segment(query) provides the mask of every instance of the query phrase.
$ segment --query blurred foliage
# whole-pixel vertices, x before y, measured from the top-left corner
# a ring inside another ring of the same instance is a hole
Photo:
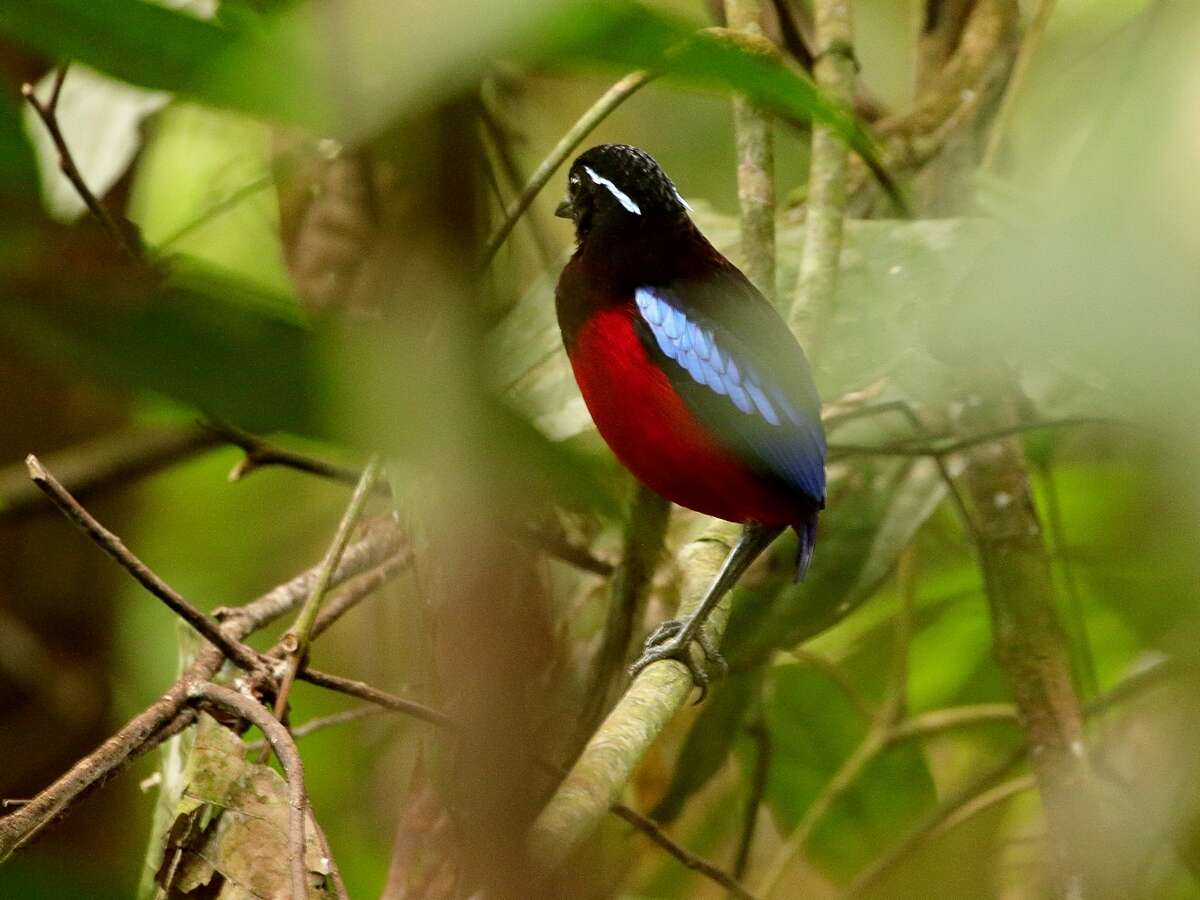
[[[53,223],[46,214],[17,83],[0,91],[0,343],[8,385],[41,391],[44,406],[8,426],[1,465],[79,438],[69,423],[84,418],[41,375],[96,387],[138,422],[218,415],[319,456],[352,461],[380,445],[397,458],[392,474],[404,522],[422,539],[441,528],[428,508],[449,496],[465,542],[476,523],[544,518],[606,561],[620,548],[626,480],[593,432],[559,347],[549,271],[519,228],[479,288],[470,259],[426,253],[420,238],[449,222],[469,246],[503,204],[460,195],[438,159],[479,149],[444,139],[465,97],[495,106],[525,174],[612,77],[637,66],[666,73],[593,135],[643,145],[667,165],[711,239],[736,259],[735,178],[726,95],[741,90],[791,121],[823,120],[869,155],[868,132],[790,66],[693,30],[708,21],[701,3],[503,3],[223,2],[211,19],[138,0],[23,0],[0,4],[0,41],[46,68],[63,60],[174,99],[105,146],[132,166],[93,185],[137,225],[146,260],[126,260],[94,222]],[[961,375],[982,360],[1017,383],[1029,417],[1102,416],[1123,422],[1031,432],[1024,439],[1078,681],[1090,701],[1157,659],[1193,660],[1199,625],[1200,291],[1200,196],[1193,177],[1200,148],[1200,18],[1189,4],[1132,0],[1062,0],[1026,78],[999,169],[977,176],[971,209],[955,220],[850,222],[833,327],[818,375],[827,401],[865,390],[873,402],[910,402],[940,433],[948,405],[987,402]],[[658,741],[626,795],[688,848],[731,868],[760,749],[747,730],[760,727],[770,756],[748,884],[861,742],[888,687],[900,590],[894,569],[906,548],[917,562],[905,714],[1007,702],[974,550],[938,469],[928,457],[846,455],[830,463],[830,500],[810,581],[791,585],[784,545],[741,588],[725,640],[731,675]],[[120,492],[124,538],[201,608],[241,603],[318,560],[346,495],[341,487],[278,469],[227,485],[237,452],[221,449]],[[1013,722],[987,721],[895,743],[879,754],[822,819],[776,896],[832,897],[1021,740]],[[1092,729],[1096,754],[1124,787],[1112,804],[1144,897],[1200,897],[1194,847],[1200,811],[1194,732],[1200,717],[1184,685],[1121,704]],[[303,747],[312,799],[354,897],[379,894],[395,830],[422,831],[427,731],[404,720],[372,719],[306,738]],[[304,168],[362,153],[387,161],[354,197],[391,201],[399,221],[372,209],[371,226],[408,240],[366,248],[340,218],[330,228],[347,256],[404,267],[398,290],[376,282],[355,289],[380,305],[347,317],[303,303],[289,276],[288,177],[304,199],[334,189]],[[24,898],[129,896],[138,880],[154,800],[135,786],[158,765],[152,756],[90,799],[72,821],[0,868],[0,896]],[[935,834],[873,888],[873,896],[1042,896],[1043,821],[1027,794]],[[91,676],[110,698],[114,726],[160,694],[176,666],[171,617],[131,584],[101,596],[86,567],[63,560],[74,534],[39,521],[37,531],[4,530],[4,540],[33,541],[46,585],[78,609],[111,604],[117,628]],[[545,731],[570,727],[605,618],[607,583],[557,561],[513,549],[489,587],[544,601],[552,654],[527,687]],[[430,692],[428,619],[439,575],[417,566],[317,644],[321,665],[392,689]],[[714,887],[612,821],[585,856],[580,896],[716,896]],[[864,85],[895,109],[909,103],[922,3],[856,2]],[[29,665],[50,697],[73,677],[57,644],[8,626],[0,635],[0,676]],[[669,613],[678,589],[677,552],[705,523],[676,509],[643,625]],[[892,413],[838,426],[832,443],[874,446],[924,438]],[[790,297],[804,230],[793,211],[781,214],[779,296]],[[793,125],[781,125],[779,196],[803,183],[807,154]],[[529,214],[564,259],[570,235],[546,216],[562,185],[557,176]],[[341,699],[301,686],[292,700],[297,720],[345,708]],[[0,589],[0,613],[28,626],[39,617]],[[54,704],[21,688],[11,699],[21,710]],[[26,738],[5,732],[0,758]],[[43,784],[5,786],[27,796]]]

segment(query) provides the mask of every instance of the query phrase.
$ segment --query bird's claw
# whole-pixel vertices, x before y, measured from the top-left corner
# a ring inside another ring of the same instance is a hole
[[[690,646],[693,641],[699,645],[703,654],[705,664],[712,664],[723,676],[727,670],[727,665],[706,633],[701,628],[694,636],[683,638],[684,623],[677,620],[669,620],[664,622],[647,638],[642,655],[629,668],[630,675],[634,677],[652,663],[668,659],[672,659],[684,665],[690,673],[693,683],[701,691],[694,703],[699,704],[706,696],[710,678],[703,665],[698,664]]]

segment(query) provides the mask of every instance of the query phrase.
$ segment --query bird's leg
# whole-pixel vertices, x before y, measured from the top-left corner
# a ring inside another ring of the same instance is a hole
[[[730,552],[713,582],[697,608],[685,621],[670,620],[661,624],[648,638],[642,655],[630,668],[631,675],[635,676],[652,663],[666,659],[673,659],[682,663],[690,671],[694,684],[702,691],[696,703],[704,699],[709,678],[703,668],[694,661],[690,648],[692,641],[699,643],[706,660],[724,668],[724,662],[703,631],[703,626],[709,615],[752,563],[773,541],[783,531],[782,527],[749,523],[745,527],[738,542]]]

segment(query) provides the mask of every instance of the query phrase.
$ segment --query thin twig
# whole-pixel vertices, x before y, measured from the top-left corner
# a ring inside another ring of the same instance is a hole
[[[119,245],[131,258],[138,259],[141,255],[137,248],[131,243],[127,232],[90,190],[76,164],[61,129],[57,116],[57,107],[67,70],[65,65],[58,70],[50,100],[45,105],[38,99],[33,84],[24,83],[21,88],[22,94],[43,123],[57,151],[60,170],[70,182],[91,213],[96,217]]]
[[[310,668],[306,668],[297,675],[297,679],[318,687],[355,697],[393,711],[404,713],[442,728],[457,729],[456,723],[447,715],[423,704],[376,688],[364,682],[324,672]]]
[[[0,863],[73,808],[88,792],[127,766],[130,762],[191,724],[194,713],[186,708],[188,684],[213,678],[225,658],[216,647],[207,647],[185,674],[162,696],[19,809],[0,819]],[[309,593],[317,575],[314,567],[242,607],[223,611],[220,628],[233,640],[240,641],[300,605]],[[334,577],[339,584],[386,560],[407,542],[392,520],[385,519],[368,532],[367,536],[348,548]]]
[[[278,466],[303,472],[348,485],[356,485],[361,475],[361,470],[281,448],[256,436],[235,428],[227,423],[209,421],[203,425],[221,439],[242,449],[246,457],[230,472],[230,480],[237,481],[262,467]],[[573,543],[559,530],[545,525],[525,528],[524,535],[549,555],[578,568],[606,577],[612,574],[614,568],[611,563],[598,559],[585,547]],[[391,497],[391,489],[386,479],[382,477],[376,481],[374,492],[380,496]]]
[[[297,741],[312,734],[334,727],[368,718],[379,717],[387,714],[392,711],[379,705],[366,705],[325,716],[312,718],[291,729],[291,736]],[[247,750],[261,750],[267,745],[265,739],[248,743]]]
[[[509,205],[500,224],[487,240],[479,269],[486,269],[523,214],[559,167],[600,122],[653,77],[644,71],[635,71],[619,80],[577,120],[536,169],[520,193]]]
[[[513,148],[510,132],[481,98],[478,104],[480,118],[493,146],[495,154],[513,191],[520,191],[526,180],[522,175]],[[557,252],[551,244],[548,236],[533,217],[528,217],[529,231],[537,248],[543,267],[548,270],[552,268],[558,256]],[[497,196],[501,196],[497,184]]]
[[[305,660],[316,620],[333,575],[349,542],[351,534],[360,517],[377,479],[381,465],[379,456],[372,456],[360,477],[347,508],[340,521],[333,540],[319,567],[315,584],[282,642],[287,655],[287,668],[276,696],[274,711],[276,718],[282,721],[292,685]]]
[[[30,454],[26,459],[26,465],[33,481],[65,516],[80,528],[113,559],[124,568],[143,586],[240,667],[251,672],[261,670],[262,664],[257,653],[224,633],[216,621],[203,613],[176,591],[126,548],[120,538],[100,524],[44,467],[34,454]]]
[[[158,243],[154,250],[158,253],[164,253],[173,245],[179,242],[199,229],[237,206],[250,197],[274,184],[274,178],[268,174],[248,182],[221,199],[216,201]]]
[[[908,442],[879,446],[833,443],[829,445],[830,460],[859,455],[908,456],[944,456],[1007,437],[1028,432],[1060,428],[1089,426],[1130,427],[1129,423],[1102,417],[1065,417],[1060,419],[1029,421],[992,429],[959,438],[949,438],[939,443],[923,444]]]
[[[200,424],[220,439],[241,449],[245,456],[229,474],[230,481],[238,481],[262,467],[279,466],[308,473],[330,480],[353,485],[358,483],[361,476],[361,470],[298,453],[282,448],[224,422],[209,420]],[[388,491],[387,485],[380,481],[376,489],[383,495]]]
[[[676,843],[651,819],[622,804],[612,806],[613,813],[636,827],[654,842],[686,867],[702,874],[741,900],[756,900],[755,896],[751,893],[735,878],[725,871],[700,857],[690,853]]]
[[[768,786],[771,763],[772,745],[770,733],[760,711],[759,716],[746,728],[746,732],[755,743],[755,754],[750,783],[750,788],[745,802],[742,826],[740,830],[733,871],[734,878],[742,878],[748,865],[756,831],[760,808]]]
[[[607,578],[615,572],[615,565],[597,557],[586,547],[573,542],[556,523],[542,523],[528,526],[523,532],[524,536],[529,538],[532,544],[549,555],[582,570]]]
[[[288,786],[289,804],[289,859],[293,900],[304,900],[307,896],[307,866],[305,860],[305,819],[309,808],[305,786],[303,764],[296,745],[287,730],[261,703],[236,691],[207,682],[189,684],[187,693],[190,699],[204,699],[240,716],[262,731],[284,770]],[[329,866],[334,869],[336,865],[332,857],[328,857]]]

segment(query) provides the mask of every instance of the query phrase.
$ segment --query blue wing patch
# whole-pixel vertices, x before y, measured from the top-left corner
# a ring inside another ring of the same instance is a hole
[[[777,475],[815,499],[823,501],[825,493],[825,441],[819,422],[815,422],[789,398],[781,385],[773,383],[760,372],[749,359],[735,357],[727,342],[723,342],[712,329],[690,319],[667,290],[652,288],[640,288],[635,291],[635,305],[663,354],[678,363],[695,382],[728,399],[743,416],[731,415],[729,423],[764,465]]]

